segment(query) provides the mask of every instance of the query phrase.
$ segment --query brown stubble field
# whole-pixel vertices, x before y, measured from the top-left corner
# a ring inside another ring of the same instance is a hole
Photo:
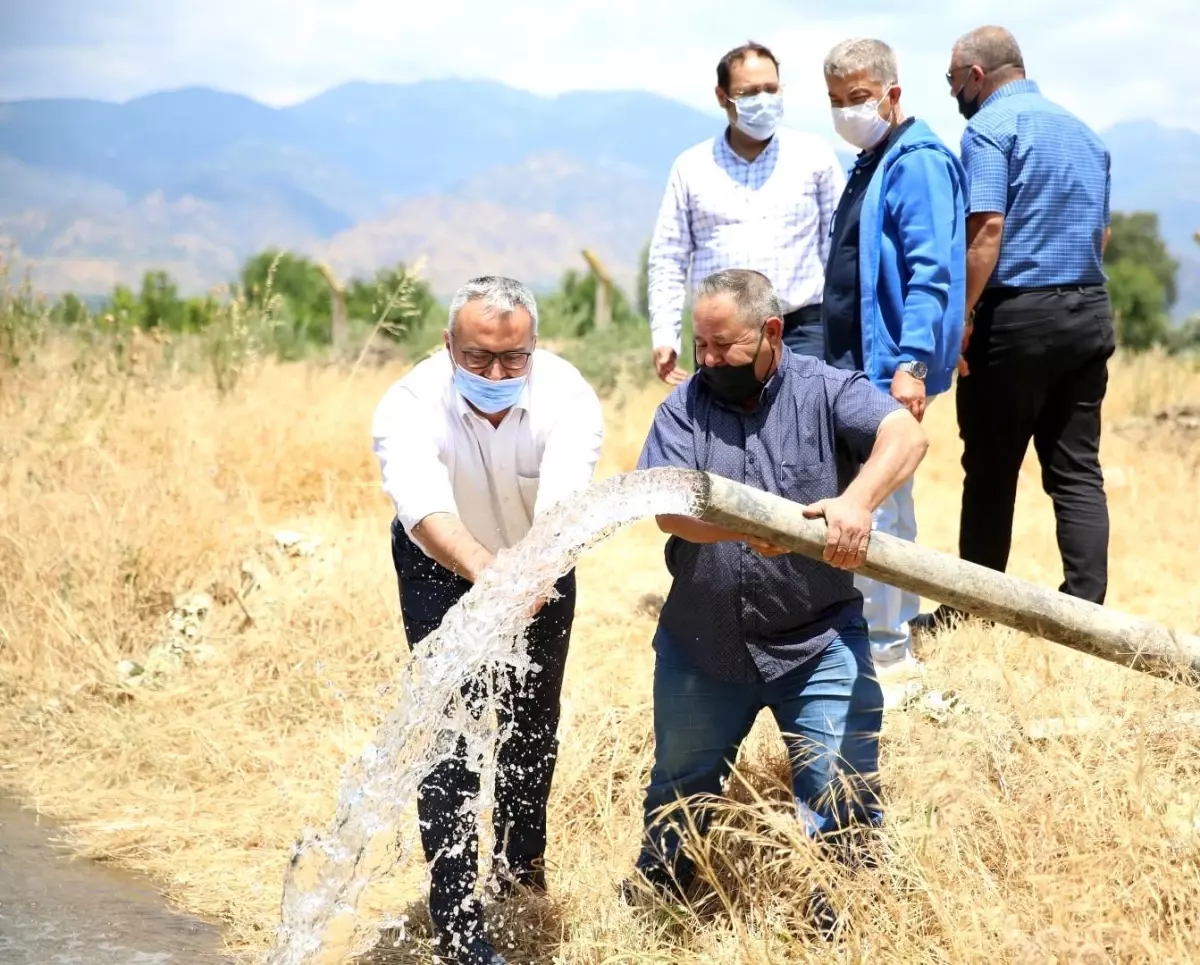
[[[150,364],[114,375],[64,342],[44,350],[33,367],[3,372],[0,400],[0,788],[67,824],[78,851],[149,873],[176,905],[222,922],[231,951],[263,950],[276,923],[283,870],[295,837],[330,818],[341,765],[364,746],[390,699],[381,692],[407,658],[386,537],[390,516],[369,444],[373,406],[403,365],[361,369],[269,364],[220,401],[204,378]],[[835,884],[853,925],[834,947],[804,937],[800,905],[813,875],[829,875],[779,814],[782,749],[770,720],[761,719],[742,757],[746,778],[709,854],[719,891],[695,917],[623,906],[614,892],[637,851],[642,786],[651,760],[652,597],[668,588],[658,531],[647,521],[621,533],[580,562],[580,600],[564,697],[562,749],[551,806],[551,898],[520,903],[506,914],[514,963],[1023,962],[1192,962],[1200,956],[1200,699],[1196,694],[1007,630],[967,626],[924,645],[926,687],[959,698],[953,714],[931,715],[916,707],[888,713],[882,757],[890,806],[886,864]],[[1168,407],[1200,402],[1200,366],[1153,355],[1114,361],[1104,449],[1113,524],[1110,604],[1194,632],[1200,629],[1200,432],[1189,418],[1153,418]],[[956,548],[960,478],[952,397],[934,403],[926,422],[932,445],[916,486],[922,543],[951,552]],[[1055,587],[1060,578],[1052,517],[1032,454],[1022,477],[1012,573]],[[165,638],[173,598],[201,591],[215,601],[197,637],[180,637],[191,656],[157,688],[124,685],[118,663],[140,661]],[[632,469],[662,388],[628,388],[606,401],[608,436],[599,476]],[[368,894],[365,906],[379,915],[399,915],[420,899],[421,868],[411,864]],[[428,961],[420,940],[379,960]],[[273,535],[288,529],[320,544],[289,550]]]

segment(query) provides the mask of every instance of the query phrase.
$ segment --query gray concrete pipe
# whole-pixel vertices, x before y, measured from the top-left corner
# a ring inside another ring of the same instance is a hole
[[[995,622],[1150,675],[1200,689],[1200,637],[1173,630],[1154,622],[1073,597],[886,534],[873,533],[865,561],[859,573]],[[757,536],[814,559],[821,559],[826,539],[825,520],[804,518],[800,504],[706,472],[700,472],[696,517],[716,525]]]

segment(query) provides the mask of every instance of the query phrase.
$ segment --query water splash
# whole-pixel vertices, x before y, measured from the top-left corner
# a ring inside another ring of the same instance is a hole
[[[524,635],[530,604],[549,593],[582,553],[638,519],[657,514],[693,515],[701,497],[699,474],[683,470],[657,469],[616,476],[597,484],[540,517],[520,544],[498,554],[494,564],[447,615],[437,631],[419,643],[397,684],[398,701],[361,756],[344,770],[335,817],[322,835],[309,829],[294,851],[285,875],[279,929],[265,962],[270,965],[333,965],[365,952],[378,940],[378,926],[358,919],[357,904],[365,887],[394,870],[413,850],[417,832],[410,811],[423,778],[452,752],[459,737],[466,739],[469,765],[481,769],[481,792],[472,805],[478,814],[493,804],[495,751],[502,736],[492,721],[492,707],[477,719],[470,712],[460,690],[491,667],[510,666],[520,684],[532,667],[526,655]]]

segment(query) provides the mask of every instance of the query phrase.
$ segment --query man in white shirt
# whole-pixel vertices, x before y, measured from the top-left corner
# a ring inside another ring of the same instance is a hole
[[[401,611],[410,647],[433,631],[502,548],[512,547],[526,535],[535,517],[590,484],[603,438],[602,411],[595,392],[571,363],[536,347],[537,307],[530,289],[512,279],[488,276],[472,279],[457,292],[451,304],[444,351],[421,362],[387,391],[374,414],[373,437],[385,489],[395,505],[391,550],[399,582]],[[540,605],[526,635],[530,658],[541,670],[529,675],[522,693],[505,697],[499,714],[514,729],[497,754],[494,875],[503,894],[514,885],[545,889],[546,808],[556,757],[560,693],[575,605],[574,571],[557,582],[558,599]],[[467,768],[462,741],[457,756],[436,768],[419,790],[418,813],[424,851],[431,868],[430,910],[443,959],[456,965],[503,965],[504,961],[484,935],[481,907],[473,895],[477,878],[478,844],[475,823],[459,813],[462,802],[479,792],[479,775]]]
[[[777,127],[783,111],[778,61],[767,47],[752,42],[731,50],[718,63],[716,97],[729,122],[722,136],[711,138],[683,152],[674,163],[651,240],[648,261],[648,297],[655,366],[660,379],[671,384],[682,383],[687,374],[679,365],[682,317],[689,269],[693,288],[712,273],[732,268],[753,269],[767,276],[784,306],[784,342],[796,353],[824,358],[821,301],[833,214],[845,184],[845,174],[831,146],[817,136]]]

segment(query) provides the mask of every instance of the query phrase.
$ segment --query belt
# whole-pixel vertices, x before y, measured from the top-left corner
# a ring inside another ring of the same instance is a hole
[[[1103,291],[1105,287],[1103,282],[1071,285],[1018,287],[1006,286],[993,286],[985,289],[980,297],[981,301],[989,298],[1006,299],[1026,294],[1086,294],[1092,292]]]

